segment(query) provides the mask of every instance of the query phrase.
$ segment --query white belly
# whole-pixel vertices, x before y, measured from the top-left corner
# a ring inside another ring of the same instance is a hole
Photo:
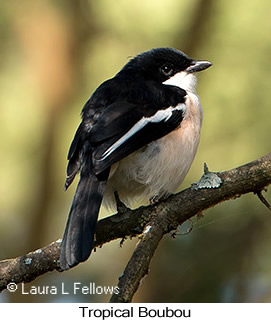
[[[189,93],[187,100],[187,111],[183,121],[181,122],[181,126],[162,138],[153,142],[115,164],[112,168],[104,197],[105,204],[110,206],[114,205],[113,192],[117,191],[121,200],[126,204],[130,205],[132,201],[140,198],[163,197],[176,191],[181,184],[190,168],[196,153],[199,142],[202,119],[202,110],[197,95]]]

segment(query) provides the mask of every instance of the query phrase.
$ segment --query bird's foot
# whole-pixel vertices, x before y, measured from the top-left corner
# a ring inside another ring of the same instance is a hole
[[[159,202],[160,200],[158,196],[156,195],[154,196],[153,196],[149,199],[150,205],[153,205]]]
[[[153,205],[159,202],[161,202],[165,200],[169,197],[173,195],[171,194],[167,194],[163,195],[157,195],[153,196],[149,199],[150,205]]]
[[[130,210],[120,199],[118,194],[116,190],[114,193],[114,195],[116,203],[117,210],[118,214],[123,214],[129,210]]]

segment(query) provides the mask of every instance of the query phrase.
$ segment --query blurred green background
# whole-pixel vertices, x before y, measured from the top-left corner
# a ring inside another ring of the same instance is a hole
[[[67,151],[80,120],[80,112],[84,103],[99,84],[112,76],[133,56],[151,48],[168,46],[177,48],[196,58],[210,60],[215,65],[199,76],[198,89],[204,111],[204,118],[201,141],[195,161],[181,189],[200,179],[205,161],[212,171],[223,171],[243,164],[270,152],[270,135],[271,113],[269,96],[271,87],[271,2],[267,0],[139,0],[135,1],[121,0],[71,0],[45,1],[24,1],[1,1],[0,8],[0,123],[1,127],[0,192],[0,259],[16,257],[46,245],[62,236],[76,183],[65,193],[64,186]],[[226,202],[205,212],[205,217],[199,221],[194,220],[192,233],[184,234],[187,228],[181,228],[176,240],[167,235],[160,245],[151,264],[149,275],[145,277],[133,300],[138,302],[271,302],[271,214],[252,193],[232,201]],[[59,286],[62,282],[71,287],[75,282],[94,283],[98,286],[115,286],[137,241],[136,237],[126,241],[121,249],[117,240],[97,250],[87,262],[65,273],[48,273],[26,286]],[[5,290],[0,296],[0,302],[107,302],[109,295],[23,295],[18,291],[12,294]],[[101,216],[107,216],[108,212],[103,210]]]

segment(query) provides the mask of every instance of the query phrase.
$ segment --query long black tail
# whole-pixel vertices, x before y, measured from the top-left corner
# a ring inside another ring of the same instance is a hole
[[[81,171],[81,175],[71,207],[62,242],[61,248],[60,263],[61,269],[65,270],[77,265],[77,264],[86,260],[89,256],[93,247],[94,235],[96,228],[97,219],[105,188],[108,172],[99,178],[93,173],[90,160],[83,165]]]

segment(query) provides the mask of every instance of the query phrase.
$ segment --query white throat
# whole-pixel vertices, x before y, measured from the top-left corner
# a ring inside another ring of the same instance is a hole
[[[176,74],[167,80],[163,82],[163,84],[176,86],[181,88],[187,91],[194,93],[196,93],[196,89],[197,79],[194,73],[188,73],[184,71],[183,71]]]

